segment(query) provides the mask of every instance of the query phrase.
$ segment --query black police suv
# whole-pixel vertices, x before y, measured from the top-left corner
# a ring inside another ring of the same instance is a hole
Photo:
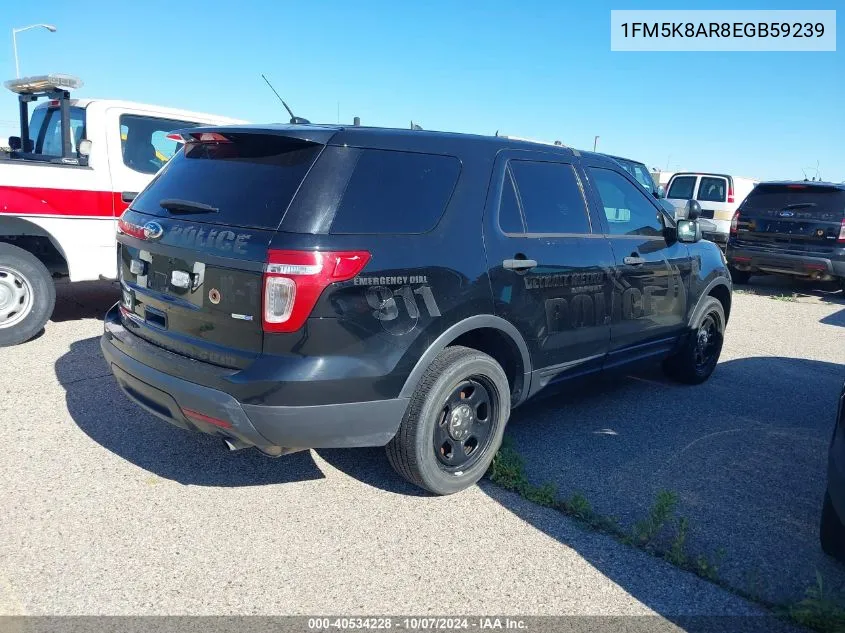
[[[386,446],[389,461],[404,478],[434,493],[449,494],[469,486],[483,476],[500,444],[510,410],[551,383],[608,369],[662,359],[668,375],[690,384],[707,380],[717,362],[731,305],[731,280],[719,248],[702,240],[695,220],[676,222],[612,159],[563,147],[491,137],[409,130],[308,125],[194,128],[184,132],[184,147],[137,197],[119,221],[119,269],[123,299],[106,314],[102,350],[120,386],[139,406],[176,425],[222,436],[231,449],[253,446],[272,456],[303,448]]]
[[[829,452],[828,480],[821,520],[820,537],[823,551],[845,564],[845,385],[843,389],[840,395],[834,432]]]
[[[727,257],[735,283],[747,283],[752,275],[772,273],[823,281],[836,280],[845,291],[845,184],[839,184],[809,181],[759,183],[749,194],[734,214],[727,247]]]

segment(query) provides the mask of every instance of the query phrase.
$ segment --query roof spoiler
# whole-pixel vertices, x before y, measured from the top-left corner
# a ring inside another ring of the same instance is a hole
[[[282,136],[302,141],[324,145],[328,143],[335,134],[344,128],[337,126],[311,125],[288,125],[284,124],[272,125],[260,125],[240,125],[202,126],[178,130],[172,133],[173,136],[178,135],[182,137],[185,142],[195,142],[200,140],[200,135],[209,135],[208,142],[214,142],[214,135],[224,136],[228,134],[254,134],[259,135]]]

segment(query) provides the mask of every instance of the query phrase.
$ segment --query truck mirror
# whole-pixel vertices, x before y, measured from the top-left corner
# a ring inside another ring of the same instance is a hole
[[[20,150],[22,146],[22,142],[20,137],[14,136],[10,136],[8,140],[9,145],[10,149],[15,151]]]
[[[90,156],[91,151],[92,147],[92,143],[89,139],[84,139],[79,142],[78,152],[81,157],[86,157]]]

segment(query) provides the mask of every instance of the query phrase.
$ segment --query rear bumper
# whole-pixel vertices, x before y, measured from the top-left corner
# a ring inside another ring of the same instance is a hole
[[[105,358],[120,387],[129,398],[149,412],[170,423],[183,428],[235,439],[243,444],[260,448],[278,447],[293,448],[325,448],[381,446],[389,442],[397,430],[408,401],[401,398],[374,401],[308,406],[270,406],[243,404],[224,391],[192,382],[140,362],[113,344],[115,339],[121,340],[123,349],[145,349],[157,355],[172,355],[174,369],[184,360],[145,341],[127,331],[121,324],[117,304],[106,315],[101,347]]]
[[[845,422],[843,408],[845,408],[845,390],[843,390],[839,406],[837,424],[830,447],[828,465],[828,492],[838,516],[845,522]]]
[[[771,249],[743,246],[728,242],[726,257],[730,265],[742,271],[759,272],[818,278],[845,277],[845,258],[819,256],[810,254],[806,255],[782,252],[775,249]]]

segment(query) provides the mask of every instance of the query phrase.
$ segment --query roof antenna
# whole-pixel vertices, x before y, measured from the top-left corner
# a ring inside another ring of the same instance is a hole
[[[264,74],[261,74],[262,79],[264,80],[274,93],[281,102],[284,107],[290,115],[290,124],[308,124],[311,122],[306,119],[295,116],[292,111],[276,90],[265,76]]]

